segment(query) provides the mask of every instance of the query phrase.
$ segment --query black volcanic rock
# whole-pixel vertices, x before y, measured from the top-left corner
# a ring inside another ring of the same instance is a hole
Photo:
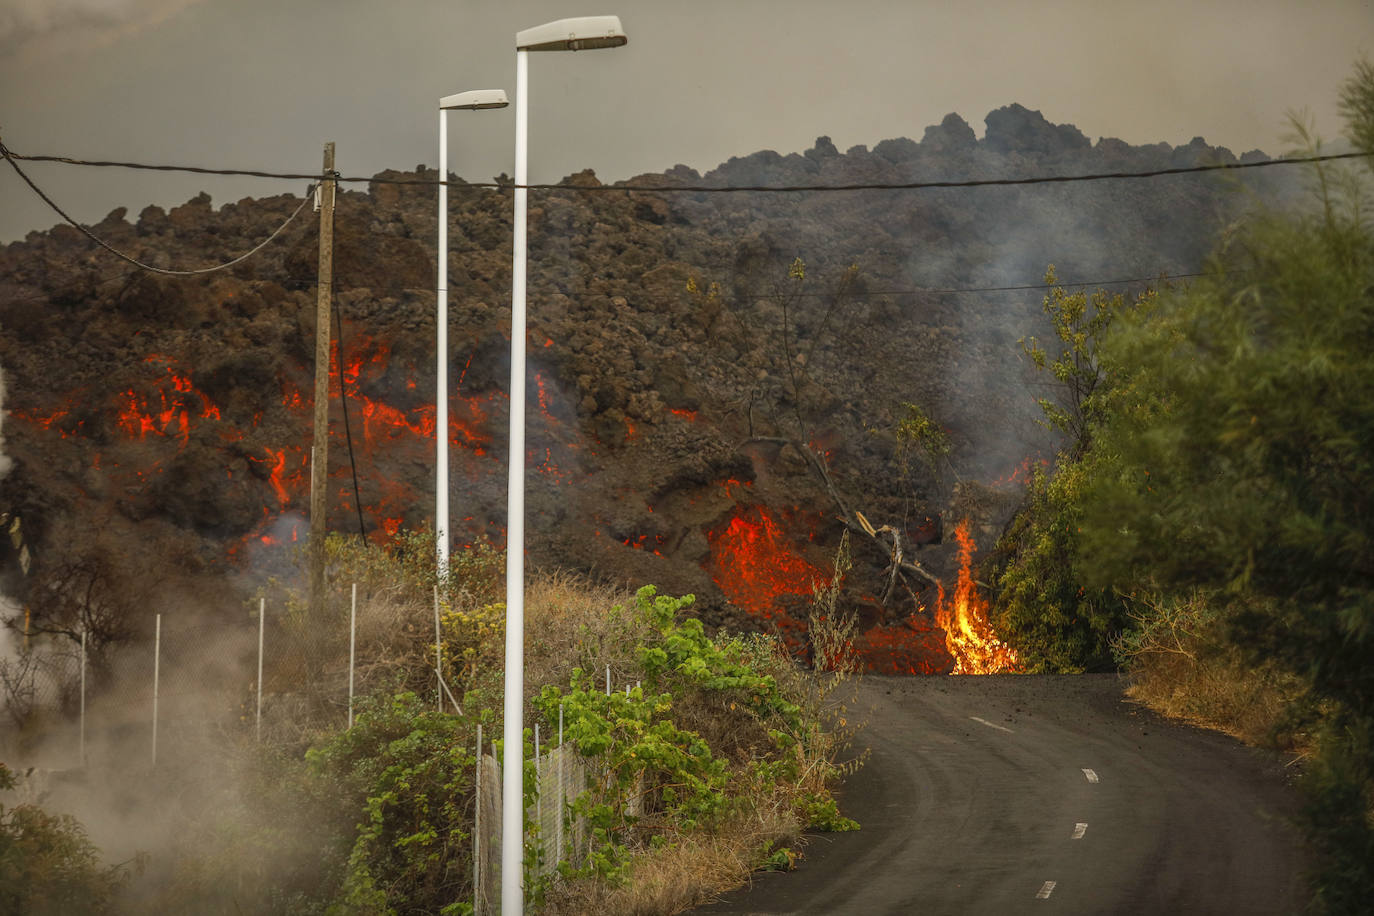
[[[970,125],[956,113],[950,113],[945,116],[939,125],[928,126],[925,130],[920,147],[927,153],[944,154],[972,151],[978,145],[975,133]]]
[[[1106,138],[1093,147],[1078,130],[1016,105],[990,112],[984,141],[955,113],[925,130],[920,144],[901,137],[839,153],[826,136],[802,154],[766,150],[730,160],[702,176],[685,166],[627,181],[623,192],[586,193],[601,182],[590,170],[530,196],[527,465],[530,562],[590,571],[608,580],[693,593],[714,624],[761,627],[754,584],[736,568],[742,551],[760,568],[825,571],[843,532],[840,503],[875,522],[914,531],[954,511],[952,477],[938,477],[899,449],[893,427],[912,402],[949,430],[958,478],[992,483],[1049,448],[1017,340],[1043,332],[1040,290],[950,292],[1036,283],[1051,262],[1066,282],[1192,272],[1244,200],[1213,175],[1047,186],[784,194],[655,192],[650,187],[848,184],[1061,172],[1066,154],[1084,170],[1158,167],[1230,156],[1205,144],[1134,146]],[[42,583],[52,556],[96,548],[70,531],[128,546],[134,562],[186,558],[232,610],[239,598],[225,582],[252,582],[263,546],[307,505],[318,237],[310,209],[271,244],[232,271],[181,279],[134,273],[66,226],[0,248],[0,364],[7,380],[5,442],[16,468],[0,482],[0,506],[23,513]],[[435,408],[435,187],[375,182],[337,197],[334,304],[344,342],[332,362],[328,526],[354,532],[360,504],[368,536],[384,541],[387,527],[432,525]],[[449,343],[452,523],[465,535],[503,536],[512,283],[509,192],[455,184],[450,193]],[[264,240],[301,202],[290,194],[216,206],[205,194],[169,211],[147,206],[133,226],[116,210],[97,227],[148,262],[174,268],[220,263]],[[897,621],[932,605],[930,590],[879,607],[888,551],[861,536],[847,587],[866,623]],[[916,556],[935,575],[952,573],[952,546],[931,541]],[[810,580],[798,571],[773,607],[805,606]],[[996,532],[1003,506],[974,525],[982,549]],[[379,179],[437,178],[433,168],[375,175]]]
[[[1092,143],[1073,125],[1065,124],[1055,125],[1046,120],[1040,111],[1027,109],[1016,103],[990,112],[986,118],[986,132],[982,142],[987,149],[1004,154],[1015,152],[1025,155],[1035,154],[1053,156],[1075,150],[1088,149]]]
[[[817,138],[813,147],[803,154],[812,160],[819,161],[840,156],[838,149],[834,145],[829,136],[821,136]]]

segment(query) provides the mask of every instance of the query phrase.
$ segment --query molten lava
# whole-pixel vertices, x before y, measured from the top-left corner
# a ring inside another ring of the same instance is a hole
[[[120,393],[120,407],[117,413],[118,426],[131,438],[141,440],[152,434],[179,439],[183,447],[188,442],[192,419],[221,419],[219,408],[204,394],[196,390],[188,375],[178,371],[169,358],[158,355],[151,355],[145,358],[146,363],[161,365],[165,373],[159,379],[156,395],[157,402],[130,389]]]
[[[862,662],[865,670],[873,673],[889,675],[931,675],[942,674],[950,670],[950,658],[941,632],[920,617],[914,615],[899,624],[875,626],[856,635],[853,646],[855,654]]]
[[[788,608],[811,603],[814,585],[828,581],[831,572],[813,564],[801,556],[788,529],[795,527],[796,518],[775,517],[765,505],[740,505],[725,527],[707,533],[711,549],[713,579],[732,603],[754,617],[771,622],[780,630],[787,645],[799,655],[805,651],[807,624],[790,612]],[[734,479],[724,482],[725,492],[738,501],[748,484]],[[806,524],[807,536],[814,540],[814,525]]]
[[[936,622],[945,632],[946,645],[955,662],[953,674],[986,674],[1015,672],[1020,670],[1020,664],[1015,651],[997,638],[988,620],[988,604],[978,593],[970,571],[974,545],[969,530],[969,522],[966,518],[956,528],[955,537],[959,547],[959,571],[952,600],[947,602],[944,588],[940,587],[939,600],[936,612]]]

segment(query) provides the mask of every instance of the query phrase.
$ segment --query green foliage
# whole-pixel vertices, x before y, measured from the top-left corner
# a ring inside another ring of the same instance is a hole
[[[0,803],[0,913],[62,916],[72,913],[107,913],[116,895],[127,883],[131,875],[128,866],[101,866],[98,849],[87,837],[84,827],[72,816],[52,815],[33,805],[20,805],[8,808]],[[0,762],[0,792],[14,788],[15,778],[9,769]]]
[[[807,793],[802,800],[802,808],[805,813],[805,821],[809,828],[827,832],[847,832],[860,829],[858,822],[840,814],[835,798],[828,793]]]
[[[1054,329],[1059,353],[1052,353],[1034,338],[1022,341],[1023,349],[1037,369],[1052,376],[1059,397],[1039,399],[1046,426],[1067,436],[1051,475],[1037,468],[1028,484],[1025,502],[999,542],[995,567],[994,626],[1017,650],[1028,670],[1036,672],[1076,672],[1111,667],[1111,641],[1125,623],[1125,604],[1107,585],[1088,586],[1076,556],[1083,514],[1083,489],[1099,475],[1113,473],[1111,455],[1090,449],[1097,431],[1119,413],[1146,410],[1146,401],[1113,367],[1103,348],[1113,324],[1126,314],[1145,315],[1153,311],[1157,301],[1153,291],[1129,301],[1120,295],[1069,293],[1055,284],[1042,303]],[[1046,283],[1057,283],[1053,265],[1046,272]]]
[[[952,443],[948,433],[933,420],[920,406],[905,401],[902,405],[905,415],[896,423],[895,432],[899,458],[905,471],[909,464],[909,456],[914,453],[922,462],[933,477],[939,479],[941,475],[940,462],[948,463],[948,456],[952,450]]]
[[[348,857],[344,880],[330,913],[401,913],[434,908],[471,895],[471,844],[465,826],[470,824],[475,759],[459,718],[438,713],[412,693],[364,702],[353,728],[338,735],[306,756],[314,774],[337,791],[350,809],[362,812]]]
[[[1339,108],[1347,123],[1347,135],[1357,148],[1367,153],[1374,153],[1374,65],[1367,59],[1356,62],[1354,75],[1344,84],[1340,97]],[[1374,169],[1374,160],[1366,160],[1366,164]]]
[[[635,612],[653,636],[636,650],[647,687],[606,694],[592,674],[575,668],[568,688],[545,686],[533,704],[546,721],[557,721],[561,707],[566,739],[600,766],[601,782],[571,804],[573,813],[586,817],[592,829],[594,853],[581,873],[617,882],[627,875],[633,846],[652,845],[655,836],[717,828],[744,803],[741,787],[793,785],[803,779],[804,743],[814,739],[800,705],[788,697],[771,674],[761,673],[756,666],[764,657],[756,643],[743,639],[711,640],[698,619],[678,617],[693,599],[659,596],[651,585],[637,592]],[[751,722],[767,739],[764,754],[747,762],[748,779],[740,783],[730,765],[702,736],[677,722],[679,704],[709,709],[746,729]],[[857,824],[840,816],[824,781],[839,771],[814,763],[808,768],[817,774],[816,789],[800,793],[795,803],[802,822],[824,830],[857,829]]]
[[[735,692],[752,709],[762,714],[778,716],[790,726],[798,724],[799,707],[782,696],[773,677],[759,674],[744,661],[742,643],[737,640],[719,645],[706,636],[700,619],[688,618],[679,623],[676,619],[677,612],[692,603],[693,596],[676,599],[666,596],[657,596],[654,586],[646,586],[636,593],[640,616],[657,630],[661,638],[659,646],[638,649],[639,660],[647,677],[654,682],[687,684],[706,690]]]
[[[600,784],[574,801],[572,811],[587,818],[601,850],[590,866],[591,872],[613,878],[619,875],[626,859],[624,847],[628,830],[668,826],[688,831],[715,823],[727,807],[727,766],[697,734],[678,728],[669,717],[673,702],[668,694],[646,694],[640,687],[625,693],[598,691],[593,678],[578,669],[568,691],[545,686],[535,704],[547,718],[556,718],[562,704],[567,738],[584,756],[595,758],[603,769]],[[637,815],[626,814],[633,809],[643,812]]]
[[[1312,679],[1320,694],[1374,716],[1374,674],[1364,662],[1374,644],[1374,458],[1374,244],[1352,210],[1300,218],[1268,218],[1257,222],[1212,273],[1185,292],[1167,296],[1158,316],[1124,323],[1110,350],[1150,400],[1164,406],[1156,411],[1120,414],[1100,435],[1099,448],[1118,463],[1114,473],[1097,475],[1086,497],[1082,545],[1098,581],[1169,588],[1210,587],[1237,612],[1238,635]]]
[[[1329,722],[1321,743],[1323,750],[1302,780],[1308,799],[1306,814],[1321,865],[1314,877],[1314,909],[1328,914],[1366,914],[1374,897],[1374,766],[1369,749],[1374,746],[1370,722],[1340,715]]]
[[[1126,622],[1124,604],[1109,588],[1083,586],[1076,553],[1082,514],[1082,491],[1096,469],[1096,457],[1088,456],[1074,461],[1063,456],[1052,475],[1037,467],[1027,485],[1026,501],[997,545],[1003,559],[995,579],[996,589],[992,613],[995,629],[1016,648],[1030,673],[1074,673],[1111,667],[1111,641]]]
[[[1328,856],[1317,902],[1331,913],[1364,911],[1374,880],[1374,668],[1368,661],[1374,651],[1374,242],[1365,205],[1368,189],[1356,171],[1317,166],[1314,170],[1316,205],[1309,214],[1261,215],[1235,233],[1199,282],[1161,297],[1159,309],[1116,322],[1101,357],[1118,369],[1120,385],[1153,409],[1114,411],[1091,444],[1111,469],[1095,475],[1084,493],[1078,561],[1093,583],[1172,596],[1203,588],[1228,625],[1226,637],[1254,660],[1270,661],[1307,687],[1311,704],[1328,718],[1311,781],[1314,836]],[[1367,141],[1374,130],[1374,68],[1360,64],[1343,97],[1352,136]]]
[[[607,696],[591,670],[546,667],[530,684],[552,681],[530,703],[549,726],[563,716],[565,738],[591,761],[592,784],[564,813],[587,822],[591,842],[587,860],[560,869],[563,879],[582,879],[604,889],[631,880],[636,867],[678,843],[713,845],[724,831],[742,834],[737,862],[758,862],[806,822],[821,830],[853,828],[838,812],[826,783],[839,775],[815,708],[800,706],[799,673],[778,647],[759,637],[708,639],[700,622],[682,615],[693,599],[661,596],[647,586],[627,608],[578,579],[555,577],[531,591],[539,599],[526,605],[550,652],[564,659],[581,658],[589,669],[608,659],[645,686]],[[459,598],[442,613],[447,671],[461,678],[476,664],[485,671],[463,695],[464,715],[435,713],[433,701],[405,689],[420,674],[432,684],[432,644],[422,632],[420,656],[390,657],[378,681],[386,686],[358,700],[354,727],[326,736],[304,755],[282,748],[243,755],[250,786],[241,818],[203,830],[208,847],[178,865],[175,883],[154,902],[156,911],[230,913],[236,908],[326,916],[423,912],[458,914],[471,911],[474,733],[480,721],[492,736],[500,734],[500,694],[490,686],[492,672],[498,677],[504,606]],[[408,560],[373,547],[336,560],[378,583],[394,573],[397,585],[386,597],[414,603],[426,580],[405,571]],[[526,831],[526,888],[531,907],[574,882],[536,876],[541,846],[535,822]],[[530,728],[525,729],[525,799],[532,808],[538,789]],[[431,597],[419,608],[421,620],[432,619]],[[238,888],[229,899],[219,890],[227,885]]]
[[[784,846],[777,849],[768,856],[760,867],[761,871],[790,871],[794,868],[795,862],[799,855],[789,848]]]
[[[1069,438],[1064,452],[1071,460],[1080,457],[1090,445],[1093,427],[1103,421],[1110,412],[1115,392],[1109,378],[1109,365],[1103,361],[1102,347],[1112,323],[1124,313],[1148,314],[1154,303],[1154,292],[1147,292],[1129,303],[1121,293],[1111,297],[1100,289],[1090,297],[1083,291],[1070,293],[1058,285],[1054,266],[1049,265],[1044,282],[1052,287],[1042,301],[1042,309],[1050,320],[1057,342],[1058,354],[1048,351],[1036,338],[1021,339],[1022,348],[1038,371],[1049,373],[1058,385],[1058,398],[1038,398],[1047,427],[1065,434]]]

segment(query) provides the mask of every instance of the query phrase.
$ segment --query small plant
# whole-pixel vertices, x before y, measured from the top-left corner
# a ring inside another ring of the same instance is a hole
[[[337,787],[360,813],[339,897],[357,912],[408,912],[436,901],[471,898],[471,848],[469,832],[475,758],[460,718],[435,712],[411,692],[365,701],[354,726],[306,755],[314,775],[323,782]]]
[[[129,864],[102,866],[97,848],[89,839],[83,826],[70,815],[51,815],[35,805],[20,805],[7,808],[0,803],[0,913],[61,916],[72,913],[104,913],[109,911],[118,893],[129,881],[133,871],[142,867],[142,859],[136,861],[132,870]],[[0,762],[0,791],[14,789],[16,776]]]

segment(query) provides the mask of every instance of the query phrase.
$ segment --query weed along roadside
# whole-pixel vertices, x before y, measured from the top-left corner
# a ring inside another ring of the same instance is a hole
[[[126,789],[125,802],[141,810],[160,809],[177,823],[167,848],[142,850],[146,869],[92,875],[122,890],[115,912],[490,913],[500,912],[500,741],[503,555],[484,542],[454,551],[448,581],[435,580],[432,535],[402,533],[386,548],[333,537],[328,544],[328,614],[305,638],[306,596],[273,581],[253,605],[267,607],[265,644],[300,648],[265,654],[260,723],[248,718],[204,767],[180,765],[199,756],[166,738],[156,788]],[[533,576],[527,592],[525,893],[531,911],[552,914],[675,913],[743,883],[755,868],[791,868],[809,831],[857,829],[839,812],[832,790],[850,766],[841,764],[851,734],[828,712],[854,671],[842,652],[825,651],[833,670],[817,673],[801,668],[774,636],[711,636],[691,614],[693,598],[658,595],[652,585],[628,594],[565,573]],[[852,622],[830,612],[817,646],[845,646]],[[817,602],[835,601],[832,588],[818,590]]]

